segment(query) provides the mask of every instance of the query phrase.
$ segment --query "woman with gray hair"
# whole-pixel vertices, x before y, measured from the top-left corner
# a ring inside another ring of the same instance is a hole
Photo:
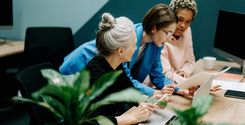
[[[113,60],[118,60],[120,63],[125,62],[127,62],[131,60],[132,55],[136,48],[136,36],[134,31],[135,29],[132,21],[125,17],[120,17],[116,19],[111,15],[108,13],[104,13],[102,16],[102,20],[99,25],[99,30],[97,33],[96,44],[99,54],[104,56],[107,58],[116,53],[117,58],[119,54],[119,58]],[[114,69],[117,67],[113,67]]]
[[[97,33],[96,42],[96,46],[98,50],[98,55],[92,58],[88,63],[85,68],[90,71],[91,80],[90,78],[90,84],[93,84],[97,80],[103,75],[109,72],[122,69],[123,68],[122,63],[130,61],[134,52],[136,48],[136,37],[135,30],[133,22],[129,19],[125,17],[114,18],[111,14],[105,12],[102,16],[102,20],[99,25],[99,30]],[[160,108],[153,104],[144,103],[140,103],[138,107],[131,108],[129,112],[123,113],[129,109],[129,105],[124,103],[117,103],[119,104],[114,104],[107,107],[104,107],[98,110],[98,114],[103,115],[109,116],[110,119],[116,124],[120,125],[124,125],[135,124],[149,119],[152,111],[156,108]],[[124,71],[117,79],[114,84],[106,89],[96,100],[99,100],[110,94],[133,86]],[[115,116],[117,117],[110,117]]]

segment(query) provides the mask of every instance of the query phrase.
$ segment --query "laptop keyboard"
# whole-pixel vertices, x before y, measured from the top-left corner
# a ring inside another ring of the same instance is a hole
[[[164,125],[173,125],[174,121],[175,122],[180,118],[178,116],[174,115],[167,121],[168,122]]]

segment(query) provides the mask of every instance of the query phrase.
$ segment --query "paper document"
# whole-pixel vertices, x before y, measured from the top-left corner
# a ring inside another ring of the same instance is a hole
[[[189,78],[185,81],[176,85],[179,87],[185,89],[191,88],[193,86],[201,85],[206,82],[211,78],[212,78],[212,80],[224,73],[230,69],[232,67],[229,67],[221,71],[213,73],[205,72],[200,72],[195,74]]]
[[[245,91],[245,83],[238,82],[232,81],[218,80],[213,80],[212,84],[215,85],[221,85],[221,88],[225,90],[232,90],[241,91]]]
[[[185,81],[181,83],[177,84],[177,86],[183,89],[188,89],[192,87],[192,86],[196,86],[201,85],[211,78],[214,74],[210,73],[202,72],[198,72],[200,73],[195,74],[189,78]]]

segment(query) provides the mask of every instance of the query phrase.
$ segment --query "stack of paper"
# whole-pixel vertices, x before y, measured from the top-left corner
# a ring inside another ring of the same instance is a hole
[[[221,85],[221,88],[225,90],[232,90],[241,91],[245,91],[245,83],[232,81],[222,80],[213,80],[212,84],[215,85]]]

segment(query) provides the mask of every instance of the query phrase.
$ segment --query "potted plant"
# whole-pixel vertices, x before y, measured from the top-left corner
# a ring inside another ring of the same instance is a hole
[[[118,102],[134,102],[145,101],[154,103],[158,99],[150,98],[144,96],[138,91],[133,88],[126,89],[119,92],[113,93],[107,96],[103,99],[93,103],[91,102],[99,95],[108,87],[113,84],[116,79],[121,73],[123,71],[117,71],[108,73],[104,75],[99,79],[90,87],[89,82],[90,77],[88,71],[84,70],[80,72],[73,75],[62,75],[58,72],[54,70],[50,69],[42,69],[41,72],[43,76],[47,79],[49,84],[45,86],[36,92],[32,93],[32,98],[15,97],[13,98],[15,101],[26,102],[34,103],[38,105],[46,108],[50,110],[58,120],[51,123],[53,124],[76,125],[86,124],[92,121],[96,121],[100,124],[107,125],[114,125],[107,117],[100,115],[94,116],[93,114],[99,107],[110,104]],[[183,111],[173,108],[173,109],[179,117],[179,120],[173,124],[178,125],[196,125],[209,124],[207,123],[202,123],[200,118],[207,113],[208,109],[211,104],[212,100],[212,96],[204,96],[206,97],[199,98],[190,108]],[[166,106],[166,102],[161,101],[157,104],[164,106]]]
[[[100,124],[109,125],[113,124],[107,117],[99,115],[95,117],[93,114],[99,107],[117,102],[133,102],[137,103],[139,100],[146,99],[140,92],[132,88],[127,89],[119,92],[113,93],[109,95],[103,99],[93,103],[90,103],[108,87],[113,84],[116,79],[121,73],[123,71],[117,71],[108,73],[104,75],[99,79],[91,86],[89,84],[89,78],[90,80],[89,72],[85,70],[82,71],[73,75],[67,75],[69,76],[62,75],[58,72],[54,70],[50,69],[44,69],[40,71],[44,77],[48,80],[49,84],[45,86],[36,92],[32,93],[32,98],[14,97],[14,101],[27,102],[34,103],[38,105],[46,108],[51,111],[58,120],[53,122],[56,123],[68,125],[76,125],[87,124],[92,121],[96,121]],[[161,101],[160,105],[165,105],[165,103]],[[155,101],[157,99],[148,99],[151,101]]]

